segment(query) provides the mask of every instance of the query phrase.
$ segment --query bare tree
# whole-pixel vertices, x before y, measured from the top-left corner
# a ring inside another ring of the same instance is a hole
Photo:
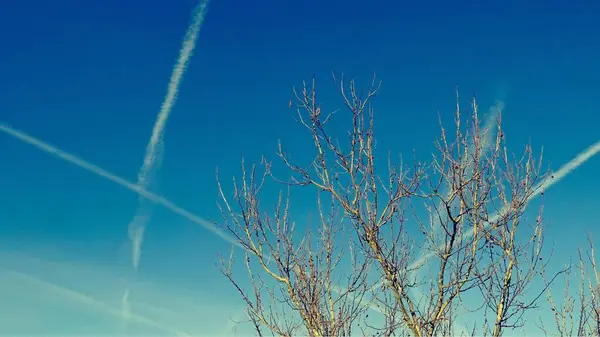
[[[578,286],[575,292],[572,290],[570,280],[572,276],[571,269],[567,269],[564,280],[565,281],[564,290],[561,302],[557,302],[552,293],[549,286],[546,293],[546,297],[550,305],[550,309],[554,317],[555,331],[551,332],[549,328],[546,328],[543,323],[539,326],[544,332],[546,336],[550,335],[557,336],[577,336],[596,337],[600,336],[600,271],[595,258],[595,247],[591,235],[588,234],[588,250],[579,249],[577,269],[579,273],[579,279]]]
[[[542,217],[538,217],[528,240],[521,240],[522,221],[530,199],[544,178],[528,146],[521,160],[509,159],[499,117],[493,127],[482,128],[475,99],[465,127],[457,95],[454,133],[448,133],[441,122],[442,130],[431,162],[406,165],[388,155],[387,172],[377,169],[382,163],[377,157],[372,101],[381,85],[374,78],[365,94],[360,95],[353,81],[346,83],[342,77],[337,83],[350,121],[347,141],[341,141],[329,134],[328,125],[335,112],[327,113],[318,100],[314,79],[309,87],[305,82],[300,92],[295,91],[297,119],[312,142],[313,159],[308,166],[295,163],[279,143],[278,155],[291,173],[290,179],[280,179],[271,174],[271,163],[263,160],[264,174],[260,180],[256,180],[254,168],[248,178],[244,169],[241,187],[234,183],[234,198],[238,204],[238,211],[230,206],[220,185],[221,196],[225,205],[223,212],[229,230],[247,250],[246,264],[253,286],[253,300],[233,277],[230,263],[225,263],[224,273],[237,288],[248,305],[250,317],[260,333],[260,327],[265,327],[277,335],[288,336],[302,328],[310,336],[348,335],[365,311],[365,300],[386,318],[376,325],[366,320],[360,331],[364,334],[389,336],[406,335],[419,336],[456,335],[459,310],[481,310],[495,318],[484,324],[483,332],[500,336],[504,329],[519,326],[523,313],[533,308],[540,295],[527,298],[526,292],[548,262],[542,262]],[[334,240],[334,217],[325,218],[319,198],[320,238],[315,246],[311,235],[304,235],[297,245],[293,242],[294,228],[289,213],[289,199],[281,197],[273,216],[261,215],[257,194],[268,177],[288,188],[309,187],[331,199],[330,213],[337,213],[352,229],[352,270],[345,289],[337,287],[331,275],[337,260],[332,253],[340,243]],[[272,298],[282,295],[290,311],[300,317],[293,325],[263,304],[263,281],[259,268],[278,284],[266,293]],[[461,299],[466,292],[479,293],[485,303],[476,308]],[[376,286],[368,288],[368,280],[376,280]],[[413,234],[418,231],[424,235],[420,240]],[[417,256],[414,250],[420,246],[422,253]],[[251,264],[253,258],[259,264],[257,269]]]
[[[289,195],[280,194],[273,216],[262,214],[258,195],[264,185],[270,171],[267,163],[262,176],[257,177],[254,165],[248,175],[242,162],[242,180],[239,184],[234,180],[234,198],[237,210],[228,202],[220,183],[219,188],[224,205],[221,209],[227,228],[239,241],[246,250],[245,263],[252,290],[245,290],[233,277],[233,254],[228,261],[221,259],[223,273],[237,289],[248,307],[247,313],[259,336],[263,336],[262,327],[279,336],[307,335],[312,336],[350,336],[356,322],[366,310],[363,302],[367,287],[366,279],[369,263],[356,254],[352,245],[345,249],[337,245],[335,239],[339,237],[343,217],[337,217],[333,204],[327,213],[318,196],[319,225],[317,229],[318,239],[309,231],[301,238],[300,243],[294,244],[296,226],[290,215]],[[350,256],[351,272],[343,277],[336,278],[335,271],[346,251]],[[339,291],[340,285],[346,285],[346,290]]]
[[[541,184],[540,168],[535,166],[531,150],[528,146],[523,157],[512,167],[504,155],[500,166],[508,168],[499,174],[495,174],[496,197],[493,203],[497,211],[493,220],[488,222],[489,228],[484,232],[486,244],[485,250],[487,257],[486,269],[482,274],[487,278],[478,284],[489,311],[494,314],[491,332],[493,336],[500,336],[505,328],[514,328],[523,326],[525,313],[531,309],[536,308],[539,298],[544,295],[546,289],[563,270],[554,273],[551,279],[541,288],[531,287],[536,278],[541,281],[547,269],[552,252],[543,252],[543,220],[541,207],[533,222],[523,215],[528,203]],[[527,224],[529,231],[524,233],[520,227]],[[537,288],[531,295],[527,293]]]

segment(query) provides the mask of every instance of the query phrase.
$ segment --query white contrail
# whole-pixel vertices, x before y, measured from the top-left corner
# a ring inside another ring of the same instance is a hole
[[[504,109],[504,103],[502,100],[498,100],[494,105],[489,108],[485,123],[482,130],[483,136],[481,146],[483,151],[482,155],[488,152],[493,146],[492,139],[497,129],[498,113]],[[436,238],[438,232],[442,229],[438,219],[432,219],[432,236]],[[424,259],[429,252],[424,244],[420,252],[418,260]],[[374,291],[383,286],[383,283],[378,283],[371,287],[369,291]],[[468,152],[471,154],[475,145],[472,139],[468,145]],[[445,184],[442,188],[440,194],[443,195],[448,193],[448,184]],[[438,210],[442,206],[442,201],[439,201],[438,206]],[[476,130],[472,130],[473,134]]]
[[[242,245],[235,239],[222,231],[209,221],[186,210],[174,203],[161,196],[155,194],[104,169],[98,166],[88,162],[72,154],[68,153],[18,130],[12,128],[6,124],[0,122],[0,131],[17,139],[33,146],[43,151],[106,179],[134,192],[152,202],[160,205],[192,222],[197,224],[213,233],[225,241],[242,249],[244,249]]]
[[[480,155],[485,155],[493,146],[492,138],[495,134],[497,129],[498,113],[502,111],[504,107],[504,103],[502,100],[498,100],[494,105],[489,108],[485,123],[481,132],[484,134],[480,145],[483,153]],[[435,239],[442,226],[437,219],[432,219],[432,226],[433,231],[432,235]],[[472,154],[475,144],[473,139],[470,139],[468,146],[468,152]],[[424,244],[421,250],[419,259],[423,258],[428,252],[427,248]],[[449,193],[448,188],[448,184],[445,184],[442,188],[441,196],[442,195]],[[442,201],[440,200],[437,206],[437,209],[441,209]],[[472,134],[471,137],[473,137],[476,130],[472,130]],[[374,286],[377,288],[381,286],[381,283]],[[473,169],[470,166],[469,171]],[[463,159],[467,161],[467,158]],[[470,175],[470,172],[466,173]]]
[[[536,186],[535,192],[530,195],[526,201],[529,202],[543,192],[572,172],[591,158],[600,152],[600,141],[598,141],[581,152],[552,175]],[[415,262],[406,269],[412,270],[422,265],[435,255],[432,251],[427,254],[423,255]],[[490,224],[494,222],[509,209],[505,208],[490,218],[484,227],[489,227]],[[380,288],[383,283],[378,283],[369,290],[373,291]],[[468,232],[459,239],[472,237],[473,233],[472,232]],[[379,308],[372,305],[368,308],[380,312]],[[334,291],[338,292],[340,291],[334,287]],[[443,245],[438,248],[442,249]]]
[[[128,181],[109,172],[74,155],[70,154],[51,145],[35,138],[23,132],[14,129],[4,123],[0,123],[0,131],[15,138],[33,146],[47,153],[52,154],[59,158],[122,186],[136,193],[153,202],[162,206],[203,227],[227,242],[239,248],[244,249],[244,247],[236,241],[236,239],[226,234],[206,220],[180,207],[174,203],[162,197],[152,193]],[[573,159],[563,166],[554,174],[554,178],[547,179],[540,184],[540,188],[544,190],[549,188],[594,156],[600,152],[600,141],[598,141],[579,154]],[[431,253],[423,256],[420,260],[413,263],[412,268],[422,264],[435,254]],[[541,193],[539,189],[529,197],[529,201]],[[493,223],[500,215],[498,215],[489,220]],[[378,311],[379,308],[373,306],[370,308]],[[466,233],[467,236],[472,234]]]
[[[209,0],[203,0],[195,11],[193,19],[185,35],[176,64],[172,72],[168,87],[167,92],[152,130],[152,134],[147,146],[143,163],[138,174],[138,179],[137,184],[146,190],[152,182],[153,175],[160,166],[162,159],[164,149],[163,140],[165,126],[174,105],[177,99],[179,88],[188,64],[189,60],[193,53],[202,22],[203,23],[207,7]],[[138,268],[141,256],[144,239],[145,229],[150,216],[143,197],[139,197],[136,213],[134,217],[128,225],[128,232],[132,247],[132,264],[134,269]],[[124,317],[128,315],[129,308],[128,301],[129,289],[126,289],[123,299],[122,306]]]
[[[30,283],[50,292],[68,299],[94,308],[110,315],[117,317],[121,317],[121,311],[113,307],[90,296],[59,285],[55,284],[27,274],[13,270],[4,267],[0,267],[0,272],[10,275],[24,282]],[[191,337],[191,335],[189,334],[167,325],[137,314],[131,314],[128,318],[135,322],[158,329],[164,332],[177,335],[183,337]]]
[[[131,320],[131,306],[129,300],[129,289],[126,289],[122,297],[121,302],[121,317],[124,324],[124,328],[127,329],[129,321]]]
[[[183,43],[175,66],[172,72],[167,92],[156,120],[153,128],[151,137],[147,146],[143,163],[138,175],[138,185],[146,189],[151,182],[153,174],[160,164],[163,150],[163,136],[165,126],[178,95],[179,87],[181,83],[188,64],[189,60],[193,53],[198,35],[205,16],[207,7],[209,0],[203,0],[195,11],[194,17],[185,35]],[[143,206],[144,199],[140,198],[135,216],[128,226],[129,235],[132,243],[132,263],[135,269],[138,267],[143,243],[145,227],[147,223],[148,217]]]
[[[543,192],[561,180],[592,157],[600,152],[600,141],[598,141],[587,148],[566,164],[564,165],[557,171],[545,179],[535,187],[535,191],[524,202],[529,202]],[[422,257],[407,268],[412,269],[422,265],[424,263],[431,257],[435,256],[435,252],[430,252]],[[502,216],[510,209],[506,207],[488,220],[484,227],[484,229],[488,227]],[[466,234],[462,235],[460,239],[473,237],[473,232],[467,232]],[[438,248],[442,249],[443,245]]]
[[[493,148],[494,144],[493,139],[497,131],[498,125],[498,114],[501,113],[504,108],[505,104],[503,100],[497,100],[495,104],[488,109],[488,113],[485,122],[481,131],[483,135],[480,146],[482,151],[481,155],[483,156]],[[436,220],[432,219],[433,234],[433,238],[437,238],[438,234],[442,229],[442,223],[438,221],[445,221],[448,216],[444,216],[442,220],[438,219]],[[468,152],[473,153],[475,145],[475,141],[474,139],[476,130],[472,129],[468,146]],[[409,290],[421,298],[416,302],[420,302],[420,299],[426,295],[426,293],[418,287],[414,287]],[[424,244],[421,250],[419,259],[424,259],[429,252]],[[455,321],[455,328],[463,332],[468,331],[465,326]],[[443,186],[441,196],[450,193],[448,184]],[[472,174],[473,167],[472,166],[473,163],[468,163],[467,172],[468,175]],[[379,288],[383,286],[383,282],[376,284],[374,288]],[[441,199],[437,205],[437,209],[441,209],[442,205]],[[418,273],[423,269],[413,270],[413,273]],[[464,162],[468,160],[468,158],[463,158]],[[413,276],[410,273],[409,278]]]

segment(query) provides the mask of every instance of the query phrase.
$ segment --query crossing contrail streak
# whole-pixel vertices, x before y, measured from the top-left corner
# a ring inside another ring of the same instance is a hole
[[[148,186],[152,181],[152,174],[159,168],[162,157],[164,129],[172,109],[177,99],[179,89],[190,58],[194,51],[198,35],[205,16],[207,7],[209,0],[203,0],[195,11],[194,17],[187,31],[175,66],[172,72],[166,95],[162,104],[153,128],[151,137],[147,145],[145,156],[142,166],[139,171],[137,184],[146,190]],[[145,228],[149,217],[144,206],[144,198],[140,198],[138,202],[138,206],[136,214],[128,226],[128,230],[132,246],[132,261],[133,267],[137,269],[140,260],[144,237]]]
[[[239,248],[244,249],[234,238],[224,233],[208,221],[180,207],[174,203],[145,189],[80,158],[33,137],[21,131],[12,128],[6,124],[0,122],[0,131],[36,148],[106,179],[134,192],[143,197],[172,211],[177,214],[193,222],[210,231],[225,241]],[[539,185],[540,189],[530,196],[528,202],[536,197],[544,190],[557,183],[580,166],[600,152],[600,141],[597,141],[555,172],[554,177],[545,180]],[[422,264],[435,255],[431,253],[424,256],[419,260],[412,264],[412,268]],[[500,217],[500,213],[490,219],[490,223],[496,220]],[[370,307],[378,311],[378,307]],[[466,233],[467,237],[472,234]]]
[[[187,30],[175,67],[173,69],[166,94],[153,128],[151,137],[147,145],[143,163],[138,174],[138,179],[137,184],[146,190],[152,182],[154,174],[161,164],[164,150],[163,140],[165,127],[170,114],[177,99],[179,89],[190,58],[194,51],[198,35],[206,13],[206,10],[209,0],[203,0],[195,11],[193,19]],[[134,269],[138,268],[141,256],[144,239],[145,229],[150,216],[149,211],[145,203],[145,198],[139,197],[135,215],[128,225],[128,232],[130,241],[132,245],[132,265]],[[129,310],[128,299],[130,292],[127,288],[122,299],[123,316],[126,317],[130,314]]]
[[[498,100],[495,104],[488,109],[488,113],[482,130],[483,136],[481,142],[482,155],[484,155],[491,150],[494,145],[492,140],[497,130],[498,114],[504,109],[504,101]],[[433,220],[432,227],[433,233],[433,237],[437,237],[437,234],[441,231],[442,225],[438,220]],[[475,144],[472,138],[476,132],[473,128],[471,138],[468,145],[468,152],[473,153]],[[441,195],[449,194],[449,185],[447,182],[442,188]],[[422,246],[419,259],[423,258],[428,252],[426,245]],[[472,163],[469,163],[467,169],[468,174],[472,174]],[[442,201],[440,200],[437,206],[438,210],[442,208]],[[464,157],[464,161],[469,160]],[[374,286],[378,287],[382,284]]]
[[[537,186],[534,193],[531,194],[525,202],[529,202],[543,192],[558,182],[594,156],[600,152],[600,141],[597,142],[585,149],[564,165],[550,177],[548,177]],[[435,255],[432,251],[427,254],[424,254],[415,262],[406,269],[414,269],[422,265]],[[508,210],[505,208],[490,218],[484,227],[488,227],[505,213]],[[381,287],[384,282],[375,284],[370,290],[373,291]],[[468,232],[459,239],[472,237],[472,232]],[[378,307],[372,305],[368,308],[380,312]],[[334,291],[339,293],[338,289],[334,287]],[[443,245],[438,248],[442,249]]]
[[[43,280],[34,276],[13,270],[4,267],[0,267],[0,272],[7,274],[22,281],[35,285],[49,292],[79,303],[89,306],[112,316],[121,317],[121,311],[113,307],[90,296],[65,287]],[[169,326],[155,321],[143,316],[135,314],[131,314],[129,317],[130,320],[144,325],[158,329],[162,331],[184,337],[191,337],[191,335]]]
[[[45,152],[106,179],[134,192],[152,202],[158,204],[192,222],[197,224],[229,243],[238,247],[244,249],[242,245],[237,242],[235,238],[226,234],[210,222],[179,206],[163,197],[150,192],[145,189],[98,166],[88,162],[74,155],[59,149],[51,145],[33,137],[21,131],[12,128],[8,125],[0,122],[0,131],[21,141],[37,148]]]
[[[497,100],[494,105],[489,108],[485,122],[483,126],[481,144],[482,155],[484,155],[491,150],[494,145],[493,140],[494,136],[497,131],[498,114],[504,109],[504,100]],[[439,220],[432,222],[433,233],[433,237],[437,239],[438,233],[442,230],[442,225]],[[468,152],[472,154],[475,146],[473,137],[477,131],[474,128],[471,132],[471,136],[468,145]],[[429,252],[425,244],[423,246],[420,253],[419,260],[425,257]],[[449,193],[449,184],[444,184],[442,195]],[[467,167],[467,173],[468,175],[472,174],[472,163],[469,163]],[[437,208],[441,209],[443,203],[442,203],[441,199],[438,203]],[[376,289],[382,286],[384,284],[378,283],[372,290]],[[446,220],[447,216],[443,216],[442,222]],[[416,270],[412,272],[415,273],[422,271],[420,270]],[[413,288],[414,291],[418,291],[418,288]],[[465,158],[462,160],[469,160]],[[420,295],[425,295],[421,293]]]
[[[545,179],[535,187],[535,191],[527,198],[526,203],[537,197],[541,193],[551,187],[591,158],[600,152],[600,141],[598,141],[587,148],[562,167],[551,176]],[[433,252],[429,252],[407,268],[412,269],[422,265],[429,259],[436,254]],[[507,212],[509,208],[505,208],[489,219],[484,227],[487,228]],[[468,232],[460,237],[462,238],[471,238],[474,232]],[[438,248],[442,249],[443,245]]]

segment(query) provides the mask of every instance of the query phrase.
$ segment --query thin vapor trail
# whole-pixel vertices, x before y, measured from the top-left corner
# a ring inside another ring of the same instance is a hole
[[[34,276],[13,270],[4,267],[0,267],[0,272],[10,275],[20,280],[37,286],[49,292],[71,300],[94,308],[107,314],[117,317],[121,317],[121,311],[113,307],[90,296],[73,290],[38,278]],[[164,332],[177,335],[181,337],[191,337],[191,335],[167,325],[155,321],[143,316],[136,314],[131,314],[128,318],[135,322],[158,329]]]
[[[585,149],[564,165],[550,177],[548,177],[542,182],[535,187],[535,192],[530,195],[526,201],[529,202],[543,192],[572,172],[591,158],[600,152],[600,141],[597,142]],[[427,254],[423,255],[415,262],[406,269],[414,269],[422,265],[435,255],[432,251]],[[487,228],[490,224],[494,222],[508,210],[505,208],[489,219],[488,223],[484,226]],[[458,239],[458,240],[471,237],[473,232],[468,232]],[[381,287],[382,283],[378,283],[369,290],[373,291]],[[379,308],[370,304],[369,309],[380,312]],[[333,290],[339,293],[339,289],[335,288]],[[443,245],[438,248],[442,249]]]
[[[138,185],[146,189],[151,182],[153,173],[159,166],[162,158],[163,146],[164,129],[172,109],[177,99],[179,89],[190,58],[194,51],[198,35],[205,16],[209,0],[203,0],[197,8],[192,21],[185,35],[183,43],[175,66],[172,72],[167,92],[156,120],[153,128],[151,137],[147,146],[143,163],[138,175]],[[136,214],[128,226],[129,235],[132,243],[132,261],[133,267],[137,269],[141,255],[145,228],[147,223],[148,217],[143,203],[144,199],[140,197]]]
[[[576,169],[588,160],[600,152],[600,141],[598,141],[587,148],[553,174],[545,179],[535,187],[535,191],[525,201],[529,202],[543,192],[561,180],[567,175]],[[407,268],[412,269],[422,265],[431,257],[435,256],[434,252],[429,252],[410,266]],[[484,228],[488,227],[502,216],[509,210],[505,208],[489,219]],[[460,237],[462,238],[470,238],[473,234],[472,232],[468,232]],[[443,245],[438,248],[443,248]]]
[[[494,144],[492,139],[497,129],[498,113],[504,109],[504,102],[500,100],[488,109],[487,117],[483,129],[483,135],[481,147],[483,151],[482,155],[484,155],[491,150]],[[442,229],[440,222],[436,221],[432,224],[433,230],[433,237],[437,237],[438,232]],[[424,245],[421,250],[419,259],[423,258],[428,252],[426,246]],[[472,139],[468,145],[468,152],[472,153],[475,145]],[[445,184],[442,189],[441,195],[449,193],[448,188],[449,190],[448,184]],[[437,204],[439,210],[442,206],[442,200]],[[468,167],[469,175],[473,167]],[[379,288],[380,284],[374,286]],[[474,135],[475,130],[472,131]]]
[[[163,140],[166,123],[178,96],[179,89],[190,58],[194,51],[198,35],[205,16],[207,7],[209,0],[203,0],[195,11],[193,19],[186,32],[175,67],[173,69],[166,94],[153,128],[151,137],[147,145],[143,163],[138,174],[138,178],[137,185],[145,189],[152,183],[154,173],[160,167],[164,150]],[[128,232],[132,247],[132,265],[134,269],[138,268],[141,256],[144,239],[145,229],[150,216],[143,197],[139,197],[135,215],[128,225]],[[130,315],[130,307],[128,303],[129,289],[127,288],[122,299],[122,307],[124,319]]]
[[[225,241],[239,248],[244,249],[234,238],[226,234],[204,219],[180,207],[174,203],[145,189],[80,158],[33,137],[21,131],[16,130],[4,123],[0,123],[0,130],[6,134],[56,157],[77,166],[126,188],[151,201],[162,206],[210,231]],[[540,195],[541,191],[550,188],[587,161],[600,152],[600,141],[597,141],[560,168],[554,175],[554,178],[547,179],[539,185],[540,189],[530,196],[529,201]],[[431,253],[424,256],[408,268],[413,268],[424,263],[434,255]],[[493,222],[499,218],[499,214],[489,220]],[[376,306],[369,307],[374,310],[379,311]],[[472,234],[466,233],[467,237]]]
[[[129,300],[129,289],[126,289],[122,297],[121,302],[121,316],[123,324],[125,329],[128,327],[128,324],[131,319],[131,306]]]
[[[98,166],[88,162],[74,155],[59,149],[51,145],[33,137],[21,131],[12,128],[8,125],[0,122],[0,131],[21,141],[37,148],[45,152],[106,179],[136,193],[140,196],[173,212],[208,230],[225,241],[242,249],[244,249],[242,245],[237,242],[235,238],[226,234],[210,222],[199,216],[183,208],[163,197],[155,194],[104,169]]]
[[[498,100],[495,104],[488,109],[488,113],[483,128],[483,135],[481,142],[482,155],[484,155],[492,149],[494,144],[492,140],[497,132],[498,123],[498,114],[503,110],[505,105],[503,100]],[[433,230],[433,237],[437,237],[438,233],[442,230],[442,225],[438,220],[432,224]],[[468,152],[473,153],[475,145],[473,138],[477,130],[473,129],[468,146]],[[410,289],[413,293],[422,298],[426,293],[417,287]],[[420,254],[419,260],[425,258],[429,252],[426,247],[426,245],[423,245]],[[450,193],[448,184],[444,185],[442,194],[446,194]],[[455,323],[460,331],[468,331],[465,326]],[[382,282],[375,285],[371,291],[375,290],[383,286],[383,282]],[[467,169],[467,174],[472,174],[472,164],[471,162]],[[439,201],[437,206],[440,210],[442,206],[442,201]],[[420,269],[414,271],[411,273],[418,273],[422,270]],[[409,278],[414,275],[409,274]],[[420,298],[417,302],[421,302]]]

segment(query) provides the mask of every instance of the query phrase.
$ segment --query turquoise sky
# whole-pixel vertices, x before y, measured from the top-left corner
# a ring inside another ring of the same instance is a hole
[[[450,122],[456,85],[461,91],[465,108],[471,95],[476,95],[484,112],[497,100],[505,101],[504,124],[510,149],[518,153],[529,140],[537,152],[543,145],[546,163],[556,169],[600,138],[598,104],[600,61],[600,2],[590,1],[373,1],[303,0],[249,2],[238,0],[212,0],[197,45],[166,128],[163,166],[157,175],[155,192],[206,219],[219,220],[215,171],[217,165],[224,180],[238,173],[242,155],[249,161],[258,161],[263,153],[274,160],[278,139],[301,161],[306,138],[287,106],[293,87],[315,75],[322,93],[320,98],[329,109],[341,107],[330,72],[343,72],[367,85],[374,71],[384,83],[375,105],[378,148],[408,155],[414,149],[426,159],[438,134],[437,113]],[[131,271],[126,227],[136,211],[137,194],[5,134],[0,136],[0,333],[65,334],[118,333],[149,334],[182,331],[203,336],[230,335],[229,317],[240,315],[243,307],[237,295],[216,268],[217,253],[228,253],[229,245],[207,230],[159,206],[152,207],[140,270]],[[0,102],[0,121],[91,162],[134,182],[195,4],[192,0],[177,1],[151,0],[25,1],[7,0],[0,11]],[[556,266],[563,265],[584,241],[586,229],[600,237],[595,209],[600,202],[599,184],[600,158],[592,158],[546,193],[545,217],[549,223],[548,244],[556,243]],[[134,309],[141,317],[125,331],[117,315],[121,297],[129,284]],[[303,194],[293,201],[300,211],[312,211]],[[340,114],[338,136],[345,136],[344,119]]]

